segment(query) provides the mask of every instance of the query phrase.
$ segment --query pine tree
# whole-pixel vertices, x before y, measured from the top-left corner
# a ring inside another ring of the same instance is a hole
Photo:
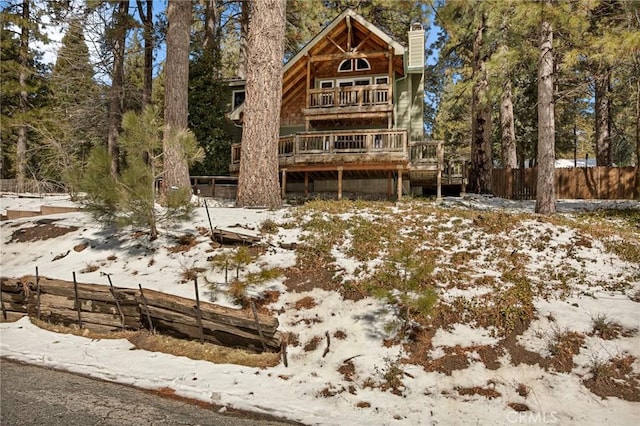
[[[280,191],[278,181],[278,170],[277,151],[279,136],[280,110],[282,98],[282,82],[286,0],[263,0],[254,3],[249,31],[248,60],[244,121],[237,201],[238,206],[260,206],[277,207],[281,205]]]
[[[167,11],[168,26],[166,39],[167,51],[165,74],[164,122],[166,127],[165,132],[163,151],[164,156],[162,190],[164,196],[168,197],[170,192],[177,192],[188,199],[191,193],[188,163],[182,146],[175,143],[174,134],[186,131],[188,124],[188,97],[190,25],[192,17],[191,1],[169,0]]]
[[[556,210],[555,177],[555,126],[553,93],[554,87],[553,27],[543,8],[542,15],[542,20],[540,24],[540,58],[538,66],[538,121],[539,125],[538,132],[538,169],[535,212],[543,214],[553,214]],[[544,0],[542,8],[550,7],[550,0]]]
[[[92,152],[83,183],[83,188],[87,195],[82,202],[95,219],[101,222],[121,226],[139,226],[148,227],[150,240],[155,240],[158,236],[158,226],[161,222],[188,220],[192,212],[192,206],[189,199],[184,197],[178,192],[171,192],[166,198],[166,209],[160,209],[155,203],[155,182],[162,172],[163,144],[167,136],[162,134],[163,125],[156,109],[148,105],[142,113],[131,111],[124,114],[121,133],[118,142],[124,157],[124,167],[120,175],[115,178],[110,171],[111,160],[108,151],[98,145]],[[203,153],[197,144],[193,133],[187,130],[171,133],[171,143],[180,146],[189,163],[202,160]]]

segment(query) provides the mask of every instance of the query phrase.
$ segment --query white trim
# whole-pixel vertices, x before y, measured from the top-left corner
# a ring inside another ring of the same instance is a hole
[[[353,72],[354,70],[354,64],[353,59],[346,59],[342,61],[341,61],[339,65],[338,66],[337,72]],[[344,63],[348,63],[350,65],[349,69],[347,69],[343,70],[342,67]]]
[[[324,79],[323,80],[319,80],[317,81],[318,87],[316,88],[333,88],[335,85],[335,80],[333,79]],[[321,86],[325,83],[330,83],[330,86],[326,87]]]
[[[243,87],[243,89],[233,90],[232,93],[231,105],[233,110],[237,109],[238,107],[244,103],[244,101],[239,103],[238,105],[235,104],[236,94],[239,93],[244,93],[245,95],[245,100],[246,98],[246,91]]]

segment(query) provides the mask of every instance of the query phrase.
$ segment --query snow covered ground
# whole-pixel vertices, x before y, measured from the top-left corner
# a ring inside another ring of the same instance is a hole
[[[297,292],[287,288],[282,277],[249,291],[277,290],[281,296],[270,307],[279,319],[281,331],[295,335],[301,344],[289,347],[287,364],[265,369],[213,363],[142,350],[129,350],[134,346],[126,340],[93,339],[41,330],[25,318],[14,323],[0,323],[0,356],[150,389],[171,388],[179,395],[229,407],[260,412],[308,424],[330,425],[515,424],[521,423],[598,425],[603,424],[640,425],[640,402],[613,397],[602,398],[590,391],[584,382],[594,375],[594,368],[615,359],[628,367],[624,381],[632,387],[640,382],[640,281],[640,265],[607,250],[608,238],[584,243],[576,215],[581,212],[608,209],[640,209],[639,202],[559,202],[562,223],[540,221],[533,213],[533,203],[472,196],[465,198],[449,198],[432,212],[450,216],[445,223],[425,216],[421,227],[438,226],[442,241],[453,238],[447,229],[457,223],[463,230],[449,249],[472,256],[469,265],[475,267],[472,283],[438,284],[439,298],[444,301],[466,300],[472,304],[493,293],[500,282],[499,257],[492,250],[496,236],[478,231],[474,224],[483,217],[464,212],[501,212],[522,222],[503,237],[526,259],[525,268],[540,286],[552,282],[554,290],[544,290],[534,298],[535,319],[517,339],[517,344],[541,359],[553,357],[557,336],[573,332],[582,335],[580,347],[567,371],[524,362],[516,363],[510,351],[499,352],[495,365],[484,361],[482,351],[500,344],[494,328],[471,322],[449,324],[434,330],[428,357],[438,361],[462,352],[463,368],[435,369],[400,361],[407,356],[407,346],[393,342],[397,309],[383,299],[369,297],[347,301],[338,292],[317,288]],[[107,284],[104,273],[110,274],[115,286],[151,288],[186,297],[193,297],[192,284],[180,284],[185,269],[201,267],[210,281],[222,281],[222,272],[211,270],[207,258],[214,254],[209,238],[197,228],[210,229],[206,211],[200,206],[193,221],[175,228],[164,228],[159,239],[150,244],[129,231],[104,228],[83,212],[46,216],[58,226],[78,228],[55,238],[21,242],[11,241],[17,230],[33,227],[37,217],[2,222],[1,274],[12,278],[35,273],[36,265],[41,276],[70,280],[73,271],[95,271],[77,274],[80,282]],[[260,224],[270,220],[280,225],[276,233],[265,237],[273,244],[250,268],[276,267],[289,268],[296,264],[296,251],[280,248],[280,243],[300,242],[306,232],[295,222],[295,206],[277,210],[241,209],[218,203],[210,210],[213,227],[259,234]],[[0,199],[0,208],[38,210],[42,204],[73,205],[66,197],[22,198],[4,194]],[[349,255],[348,241],[332,249],[345,280],[362,275],[363,263]],[[619,325],[619,334],[607,340],[593,331],[596,318]],[[202,284],[200,294],[217,303],[234,306],[224,291]],[[196,244],[188,251],[171,252],[177,236],[187,232],[197,235]],[[389,210],[408,217],[427,201],[390,204]],[[314,347],[307,344],[329,332],[332,349],[324,356],[324,340]],[[379,219],[375,212],[354,210],[350,214],[374,221]],[[296,308],[296,303],[307,297],[314,301]],[[72,248],[88,242],[88,248],[78,252]],[[640,233],[638,228],[630,234],[635,239]],[[399,386],[385,386],[395,379]],[[366,265],[375,269],[376,259]]]

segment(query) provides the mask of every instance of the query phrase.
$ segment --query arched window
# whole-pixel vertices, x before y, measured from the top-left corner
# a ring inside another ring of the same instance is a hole
[[[341,62],[338,68],[338,71],[341,72],[346,72],[353,71],[353,64],[352,60],[348,59],[346,59]]]
[[[362,70],[370,70],[371,68],[370,64],[366,59],[362,58],[358,58],[357,60],[356,58],[356,67],[355,67],[357,71]]]
[[[348,72],[355,71],[370,70],[371,68],[370,64],[367,59],[361,58],[355,59],[349,59],[343,60],[340,64],[338,68],[338,72]]]

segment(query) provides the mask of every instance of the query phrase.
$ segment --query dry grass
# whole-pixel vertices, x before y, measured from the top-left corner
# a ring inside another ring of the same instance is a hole
[[[46,330],[63,334],[69,334],[94,339],[125,339],[132,343],[136,348],[154,352],[160,352],[177,356],[182,356],[197,360],[201,360],[219,364],[234,364],[252,367],[263,368],[271,367],[280,364],[280,353],[266,353],[258,354],[243,350],[225,347],[212,344],[180,339],[158,334],[151,334],[147,331],[119,331],[107,333],[100,333],[88,330],[40,321],[32,318],[32,323],[37,326]]]

